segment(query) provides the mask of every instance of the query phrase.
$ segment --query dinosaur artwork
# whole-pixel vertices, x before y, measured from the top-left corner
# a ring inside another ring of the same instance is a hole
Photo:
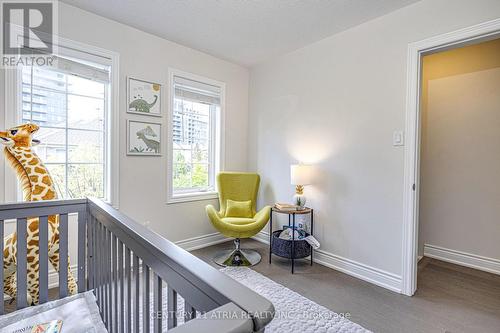
[[[4,154],[16,173],[21,185],[25,201],[37,201],[58,199],[52,178],[47,169],[33,150],[32,146],[40,143],[31,136],[40,128],[35,124],[25,124],[0,132],[0,141],[5,145]],[[39,259],[38,255],[39,227],[39,218],[30,218],[27,222],[27,278],[28,304],[38,304],[39,298]],[[12,298],[16,298],[16,266],[17,236],[15,232],[4,238],[3,268],[4,272],[4,293]],[[54,269],[59,273],[59,217],[54,215],[48,217],[49,228],[48,251],[48,258]],[[68,288],[70,294],[77,294],[76,282],[70,270],[68,260]]]
[[[151,113],[151,109],[156,103],[158,99],[158,95],[154,95],[154,99],[153,102],[149,103],[142,98],[142,96],[138,95],[139,96],[134,96],[134,100],[129,104],[129,110],[136,112],[147,113]]]
[[[146,126],[145,128],[136,132],[137,137],[144,142],[147,148],[147,150],[152,151],[155,153],[159,153],[160,148],[160,144],[159,141],[147,138],[146,136],[155,137],[157,136],[150,126]]]

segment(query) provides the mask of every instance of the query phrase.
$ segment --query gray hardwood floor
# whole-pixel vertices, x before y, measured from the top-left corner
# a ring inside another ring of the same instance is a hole
[[[500,333],[500,276],[423,257],[419,264],[417,293],[412,297],[404,296],[317,264],[310,266],[308,260],[296,261],[296,274],[290,274],[290,261],[274,256],[272,265],[268,264],[268,246],[254,240],[242,240],[242,247],[255,249],[261,253],[263,260],[252,268],[273,280],[338,313],[350,313],[350,320],[374,332],[392,332],[489,333]],[[219,268],[211,259],[217,251],[232,247],[232,243],[228,242],[193,251],[192,253],[213,266]],[[49,294],[51,299],[57,299],[57,289],[50,289]],[[13,311],[15,305],[6,303],[6,312]]]
[[[242,247],[255,249],[261,253],[263,260],[252,268],[275,281],[338,313],[350,313],[351,320],[374,332],[446,332],[453,333],[466,332],[483,333],[500,333],[500,276],[463,267],[424,257],[419,264],[417,293],[412,297],[404,296],[317,264],[310,267],[307,259],[296,262],[296,272],[293,276],[290,272],[289,261],[273,256],[273,264],[268,264],[268,246],[254,240],[242,240]],[[217,268],[211,259],[218,250],[232,247],[232,243],[224,243],[193,251],[192,253]]]

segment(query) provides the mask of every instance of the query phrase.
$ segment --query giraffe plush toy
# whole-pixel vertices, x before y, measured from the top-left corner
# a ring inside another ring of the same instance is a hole
[[[32,149],[33,145],[40,143],[36,140],[32,139],[32,135],[40,128],[34,124],[24,124],[0,133],[0,140],[5,146],[4,153],[6,158],[14,169],[21,184],[25,201],[36,201],[57,199],[57,195],[52,178],[42,162]],[[27,275],[28,304],[38,304],[39,296],[39,259],[38,255],[39,227],[39,218],[30,218],[27,223]],[[4,292],[12,298],[16,298],[16,267],[17,235],[14,233],[4,238],[3,268],[4,272]],[[59,221],[58,216],[48,216],[49,225],[48,254],[49,261],[57,272],[59,272]],[[77,290],[76,282],[69,269],[69,260],[68,262],[68,288],[70,294],[75,294]]]

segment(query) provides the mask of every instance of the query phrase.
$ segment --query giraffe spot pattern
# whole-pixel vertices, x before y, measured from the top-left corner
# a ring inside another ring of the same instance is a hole
[[[51,190],[49,190],[42,198],[42,200],[51,200],[55,198],[55,193]]]
[[[51,184],[51,181],[49,176],[47,175],[45,175],[42,180],[42,183],[48,186],[52,185]]]
[[[26,179],[22,181],[23,192],[26,199],[30,201],[47,200],[53,199],[57,197],[50,175],[36,154],[32,153],[31,147],[16,147],[6,149],[12,156],[13,167],[17,174],[26,173]],[[39,285],[38,281],[39,269],[39,248],[38,219],[29,219],[28,224],[28,235],[27,240],[28,248],[27,254],[29,278],[28,280],[29,302],[33,304],[38,303],[39,295]],[[4,253],[4,269],[5,277],[4,292],[13,298],[16,298],[16,260],[17,248],[16,250],[17,236],[15,232],[4,239],[5,248]],[[59,272],[59,247],[58,220],[56,216],[49,216],[49,251],[48,256],[51,263],[54,268]],[[68,261],[68,289],[71,294],[75,294],[77,290],[76,282],[69,268],[69,259]]]
[[[43,174],[47,173],[44,171],[46,170],[40,167],[36,166],[34,169],[34,172],[37,173]]]
[[[34,195],[40,195],[45,189],[45,188],[39,185],[35,185],[34,189],[32,191]]]

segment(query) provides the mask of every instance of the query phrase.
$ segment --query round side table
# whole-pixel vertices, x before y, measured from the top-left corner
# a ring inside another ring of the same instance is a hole
[[[313,209],[306,207],[301,210],[281,210],[273,206],[271,209],[269,227],[269,238],[270,236],[269,245],[270,246],[269,253],[269,263],[271,263],[272,253],[273,255],[272,246],[273,236],[272,227],[273,217],[273,213],[284,214],[288,215],[288,226],[292,226],[292,230],[295,230],[295,225],[296,215],[310,214],[311,228],[310,235],[313,235],[313,223],[314,225],[313,216]],[[296,240],[294,231],[292,232],[291,255],[291,269],[292,275],[294,272],[295,248],[294,244]],[[310,264],[312,267],[313,261],[313,249],[311,246]]]

